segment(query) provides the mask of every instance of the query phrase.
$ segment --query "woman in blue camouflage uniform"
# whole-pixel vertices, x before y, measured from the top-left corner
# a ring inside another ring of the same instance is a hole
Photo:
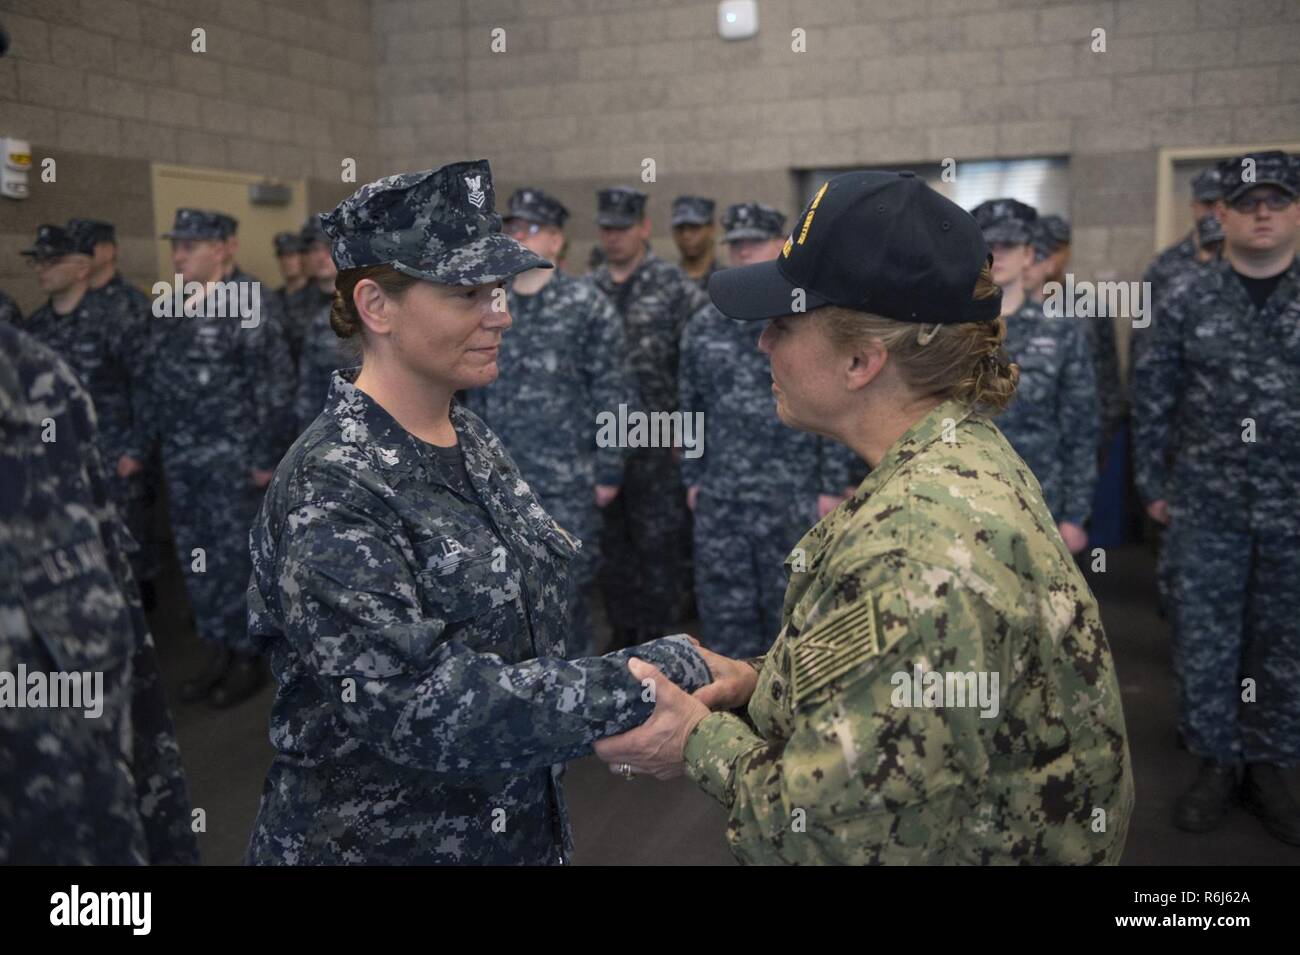
[[[685,635],[668,637],[602,658],[566,660],[568,564],[579,545],[545,513],[498,439],[452,395],[495,379],[498,347],[511,318],[498,291],[511,275],[549,264],[500,232],[488,164],[477,161],[383,179],[363,187],[323,219],[340,270],[332,323],[336,334],[361,340],[362,366],[335,374],[325,408],[280,463],[251,534],[250,642],[269,655],[279,687],[270,730],[275,749],[247,859],[254,863],[445,863],[550,864],[565,862],[572,845],[560,785],[563,762],[589,754],[594,740],[637,726],[653,712],[652,696],[627,670],[631,655],[650,660],[692,690],[710,681],[708,669]]]
[[[1044,305],[1029,298],[1024,287],[1025,273],[1033,261],[1032,228],[1038,214],[1032,207],[1013,199],[988,200],[971,211],[993,255],[992,278],[1002,291],[1002,316],[1006,324],[1005,348],[1010,358],[1021,368],[1016,400],[999,416],[997,425],[1039,481],[1045,501],[1070,552],[1078,555],[1088,544],[1087,530],[1098,475],[1097,453],[1100,431],[1100,405],[1089,334],[1083,320],[1045,314]],[[1106,316],[1088,321],[1111,321]]]

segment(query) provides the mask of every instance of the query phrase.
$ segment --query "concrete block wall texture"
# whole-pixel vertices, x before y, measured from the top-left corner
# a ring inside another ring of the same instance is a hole
[[[30,137],[37,152],[139,161],[129,176],[146,176],[148,159],[308,178],[311,201],[336,199],[350,190],[337,176],[342,156],[358,159],[358,181],[465,158],[491,158],[501,198],[525,182],[554,190],[573,210],[571,264],[580,270],[594,238],[594,189],[612,183],[639,184],[643,159],[655,159],[657,182],[647,185],[657,250],[672,256],[667,216],[672,196],[686,191],[715,195],[722,204],[758,197],[793,215],[800,204],[792,169],[942,161],[1027,157],[1068,155],[1078,273],[1136,279],[1154,250],[1156,149],[1300,138],[1300,5],[1292,0],[759,0],[760,35],[739,43],[719,40],[712,0],[2,0],[0,13],[15,47],[0,63],[0,130]],[[35,191],[21,229],[10,226],[13,202],[0,206],[0,252],[10,249],[51,195]],[[190,53],[190,29],[208,30],[208,54]],[[14,286],[16,264],[0,260],[0,285]],[[1106,52],[1091,51],[1094,29],[1105,29]],[[794,29],[804,30],[806,52],[791,51]],[[504,30],[505,52],[493,52],[494,29]]]
[[[28,246],[36,225],[82,214],[107,219],[118,225],[120,259],[129,278],[144,287],[156,279],[150,162],[161,162],[259,173],[271,178],[308,179],[308,193],[334,197],[342,157],[356,158],[359,178],[381,176],[375,145],[375,55],[370,4],[362,0],[0,0],[0,20],[12,39],[9,53],[0,60],[0,133],[30,140],[35,163],[48,156],[57,161],[57,181],[43,184],[34,167],[27,201],[0,200],[0,284],[28,310],[43,298],[17,250]],[[192,51],[192,30],[205,29],[206,53]]]
[[[716,3],[661,0],[496,0],[459,4],[380,0],[373,6],[380,87],[396,94],[378,107],[377,128],[382,156],[394,167],[429,165],[472,154],[490,157],[504,185],[526,181],[555,190],[574,209],[573,244],[582,259],[594,238],[592,185],[636,180],[644,157],[656,159],[658,181],[649,186],[657,247],[671,253],[666,227],[668,204],[681,191],[716,195],[722,203],[757,197],[797,213],[791,169],[930,162],[981,159],[1068,155],[1078,273],[1135,280],[1154,252],[1157,148],[1296,139],[1300,131],[1300,5],[1284,0],[1108,0],[1099,3],[1034,0],[759,0],[760,32],[755,39],[728,43],[716,37]],[[505,29],[506,52],[492,53],[493,28]],[[805,30],[806,53],[793,53],[791,30]],[[1092,52],[1093,29],[1105,29],[1106,52]],[[435,70],[420,61],[426,50],[439,51]]]

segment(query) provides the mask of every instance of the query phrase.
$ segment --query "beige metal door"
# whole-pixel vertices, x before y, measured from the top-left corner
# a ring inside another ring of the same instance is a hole
[[[273,249],[273,237],[278,231],[299,230],[306,215],[305,182],[300,180],[274,182],[291,188],[291,200],[285,205],[254,205],[249,198],[249,185],[268,181],[266,177],[222,170],[158,164],[152,164],[153,205],[155,220],[155,235],[160,236],[170,230],[177,207],[191,207],[227,213],[239,220],[237,261],[240,266],[271,288],[278,287],[282,281]],[[159,238],[157,246],[157,258],[160,278],[170,281],[173,275],[170,242]]]

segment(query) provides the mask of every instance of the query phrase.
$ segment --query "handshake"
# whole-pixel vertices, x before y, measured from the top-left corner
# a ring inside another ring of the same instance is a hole
[[[615,772],[629,778],[638,773],[652,775],[659,779],[670,779],[682,775],[684,767],[683,753],[687,740],[699,722],[712,712],[737,709],[747,704],[757,684],[757,671],[749,664],[714,653],[690,638],[711,672],[712,682],[690,695],[671,681],[655,666],[637,658],[629,659],[628,668],[639,682],[652,681],[655,707],[651,717],[635,729],[594,742],[595,753]]]

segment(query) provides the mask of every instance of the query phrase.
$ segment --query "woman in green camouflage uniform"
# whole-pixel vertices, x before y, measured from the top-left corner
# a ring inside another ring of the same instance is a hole
[[[709,282],[713,302],[732,319],[771,320],[759,344],[770,358],[778,414],[787,425],[824,434],[854,449],[872,468],[855,493],[804,536],[785,563],[789,574],[781,631],[766,656],[745,663],[703,653],[719,679],[693,696],[676,689],[649,664],[631,661],[633,675],[658,683],[656,713],[640,728],[595,744],[603,760],[664,778],[685,772],[729,811],[728,840],[737,858],[750,863],[1114,863],[1121,855],[1133,804],[1132,776],[1118,686],[1095,600],[1072,559],[1031,473],[988,417],[1013,399],[1018,372],[1001,351],[1000,293],[990,277],[988,250],[972,217],[909,174],[866,172],[835,177],[812,199],[777,261],[720,272]],[[808,314],[789,314],[801,298]]]

